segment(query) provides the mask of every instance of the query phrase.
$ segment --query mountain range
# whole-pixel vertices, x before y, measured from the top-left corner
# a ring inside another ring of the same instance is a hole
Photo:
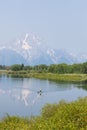
[[[32,34],[25,34],[25,35],[20,38],[20,39],[14,41],[16,42],[10,42],[12,43],[5,45],[7,44],[0,46],[0,65],[8,65],[19,64],[30,65],[47,64],[47,65],[52,64],[66,63],[68,64],[79,63],[86,62],[87,60],[87,56],[86,54],[82,54],[76,55],[74,54],[61,49],[59,50],[48,47],[40,38]]]

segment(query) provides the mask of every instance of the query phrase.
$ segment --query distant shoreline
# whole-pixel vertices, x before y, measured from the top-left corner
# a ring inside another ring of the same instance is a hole
[[[48,73],[30,73],[26,71],[14,71],[2,70],[1,72],[0,70],[0,74],[5,74],[12,77],[19,78],[31,78],[31,77],[40,79],[49,80],[57,81],[62,82],[87,82],[87,74],[62,74]]]

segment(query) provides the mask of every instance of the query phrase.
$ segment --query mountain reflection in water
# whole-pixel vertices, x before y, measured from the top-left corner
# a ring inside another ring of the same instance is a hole
[[[3,114],[7,113],[11,115],[28,116],[32,115],[36,115],[40,113],[42,107],[47,103],[57,103],[61,100],[63,100],[70,101],[75,100],[79,97],[82,97],[87,96],[87,90],[85,89],[87,85],[85,84],[72,84],[66,83],[68,84],[62,83],[60,83],[46,80],[42,80],[31,78],[11,78],[4,75],[0,77],[0,117],[4,115]],[[40,89],[42,92],[43,93],[39,93]],[[82,87],[83,85],[83,89]]]

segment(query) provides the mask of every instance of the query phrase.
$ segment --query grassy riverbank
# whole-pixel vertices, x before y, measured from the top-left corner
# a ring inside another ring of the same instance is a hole
[[[2,119],[1,118],[0,125],[0,130],[87,130],[87,97],[78,100],[70,103],[65,103],[67,102],[62,101],[58,104],[52,104],[54,105],[47,104],[42,110],[42,112],[40,116],[35,117],[27,118],[12,116],[12,117],[8,115],[8,116]]]
[[[85,74],[59,74],[45,73],[47,74],[43,73],[45,74],[36,74],[32,75],[36,78],[45,79],[56,81],[63,82],[84,82],[85,81],[86,83],[87,79],[87,75]]]
[[[8,74],[9,71],[7,70],[0,70],[0,74]]]
[[[61,74],[47,73],[29,73],[26,71],[6,71],[6,75],[7,74],[10,76],[15,77],[28,78],[32,77],[42,79],[46,79],[55,81],[64,82],[86,82],[87,80],[87,74]]]

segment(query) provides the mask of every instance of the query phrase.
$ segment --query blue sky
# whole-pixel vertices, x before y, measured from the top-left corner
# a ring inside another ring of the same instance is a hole
[[[5,43],[5,44],[21,36],[21,34],[28,33],[32,33],[42,38],[46,43],[48,45],[53,48],[61,49],[62,48],[69,51],[76,52],[74,53],[81,52],[87,52],[87,0],[0,0],[0,43]]]

